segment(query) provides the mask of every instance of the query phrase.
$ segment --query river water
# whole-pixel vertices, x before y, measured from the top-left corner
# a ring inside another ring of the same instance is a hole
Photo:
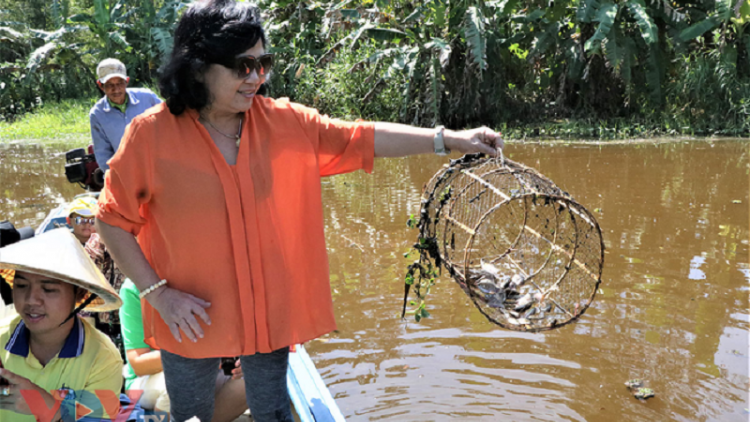
[[[421,188],[447,160],[436,156],[378,160],[372,175],[357,173],[323,180],[323,190],[333,298],[339,330],[306,346],[347,420],[432,421],[452,420],[471,421],[747,421],[750,417],[749,342],[750,249],[749,242],[750,143],[738,140],[604,144],[509,144],[505,155],[540,171],[593,212],[602,228],[606,250],[602,285],[594,303],[578,322],[542,334],[520,333],[500,329],[483,318],[460,288],[447,277],[441,278],[427,299],[431,317],[418,322],[400,319],[405,269],[412,259],[404,258],[418,234],[404,225],[409,214],[418,214]],[[82,191],[65,180],[62,168],[64,147],[21,144],[0,145],[0,219],[9,219],[18,225],[38,225],[50,208]],[[646,401],[635,400],[623,384],[631,378],[642,378],[657,396]]]

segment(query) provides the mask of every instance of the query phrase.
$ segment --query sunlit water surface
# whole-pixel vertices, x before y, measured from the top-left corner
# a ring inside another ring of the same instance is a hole
[[[418,234],[404,225],[409,214],[418,214],[421,188],[447,160],[436,157],[378,160],[373,175],[358,173],[323,180],[323,194],[334,303],[339,330],[306,346],[347,420],[433,421],[448,420],[496,421],[747,421],[750,417],[748,354],[750,270],[748,240],[749,147],[746,141],[724,140],[629,144],[508,144],[505,155],[540,170],[595,214],[602,228],[606,247],[603,283],[593,305],[577,323],[541,334],[514,333],[496,327],[479,314],[464,293],[448,278],[441,279],[427,301],[431,317],[418,323],[400,320],[405,268],[412,261],[403,258]],[[15,144],[0,146],[0,217],[21,225],[39,225],[48,210],[82,191],[65,180],[62,154],[66,148]],[[633,398],[622,383],[631,378],[644,378],[657,395],[644,403]]]

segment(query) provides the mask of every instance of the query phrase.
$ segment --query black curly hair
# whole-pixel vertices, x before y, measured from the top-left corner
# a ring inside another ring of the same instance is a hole
[[[252,47],[260,40],[265,48],[267,43],[259,8],[248,3],[237,3],[232,0],[211,0],[193,3],[179,21],[175,34],[173,50],[169,60],[162,69],[159,81],[160,92],[172,114],[179,115],[188,108],[200,110],[210,104],[211,100],[207,87],[199,78],[211,64],[232,65],[236,56]]]

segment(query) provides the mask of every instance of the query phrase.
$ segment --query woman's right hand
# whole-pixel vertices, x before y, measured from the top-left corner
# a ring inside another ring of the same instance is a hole
[[[177,341],[181,342],[180,328],[189,339],[195,342],[198,337],[203,337],[203,332],[195,316],[201,317],[207,325],[211,325],[210,319],[204,309],[209,307],[210,303],[191,295],[163,285],[147,295],[146,298],[159,313],[168,326]],[[97,218],[96,227],[109,251],[124,274],[132,280],[141,291],[147,288],[149,282],[153,283],[160,279],[143,253],[134,236],[130,233],[116,226],[112,226]],[[140,279],[142,283],[135,281]]]
[[[204,338],[204,333],[196,317],[199,316],[207,325],[211,325],[211,321],[205,309],[211,306],[211,304],[190,294],[165,286],[158,289],[146,297],[149,302],[159,313],[161,317],[168,326],[172,334],[178,342],[182,341],[180,333],[180,329],[191,341],[196,342],[198,338]]]

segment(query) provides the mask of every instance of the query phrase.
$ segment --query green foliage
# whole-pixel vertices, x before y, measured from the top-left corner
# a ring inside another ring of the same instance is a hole
[[[719,23],[712,19],[707,19],[700,21],[687,28],[686,28],[679,33],[678,38],[681,42],[686,42],[702,35],[707,32],[712,30],[717,27]]]
[[[662,0],[563,0],[547,3],[512,0],[488,1],[325,0],[313,2],[259,0],[277,64],[269,83],[272,96],[286,96],[338,117],[396,121],[425,126],[440,124],[455,128],[484,124],[525,132],[523,126],[563,119],[594,122],[591,130],[602,127],[598,122],[625,118],[647,122],[669,122],[670,129],[689,127],[703,133],[747,128],[748,111],[747,88],[750,84],[750,1],[708,0],[696,3]],[[133,85],[153,84],[160,65],[171,51],[173,29],[186,4],[175,0],[0,0],[0,115],[9,120],[48,101],[96,96],[93,68],[104,57],[116,57],[127,64]]]
[[[85,2],[70,0],[54,0],[41,9],[44,20],[37,15],[26,13],[13,14],[13,6],[26,7],[17,1],[0,0],[0,5],[9,7],[4,14],[0,11],[0,119],[12,120],[46,102],[70,98],[90,97],[98,95],[93,71],[100,60],[115,56],[127,65],[132,85],[151,84],[158,64],[171,52],[173,32],[180,12],[187,4],[172,0],[96,0]],[[3,18],[19,19],[3,21]]]
[[[482,124],[514,126],[556,118],[586,116],[603,119],[664,113],[671,105],[666,103],[685,69],[678,64],[683,57],[706,56],[708,61],[729,60],[724,56],[709,53],[734,50],[734,70],[716,74],[725,76],[719,88],[726,96],[748,82],[750,53],[742,14],[732,15],[729,0],[703,3],[689,7],[663,0],[586,0],[554,2],[552,7],[510,0],[489,2],[431,0],[415,4],[399,0],[387,4],[350,1],[317,2],[304,8],[295,3],[267,2],[261,5],[272,17],[274,50],[285,65],[283,78],[273,80],[274,94],[281,92],[296,99],[311,98],[299,84],[306,78],[293,77],[303,65],[307,75],[313,62],[316,74],[328,70],[337,97],[324,102],[325,93],[314,94],[311,104],[336,115],[372,117],[355,111],[380,97],[386,114],[375,116],[383,121],[394,117],[404,123],[429,126],[441,123],[455,128]],[[340,89],[336,83],[344,79],[360,85],[355,89]],[[358,62],[350,62],[363,48],[373,52]],[[713,106],[726,111],[738,103],[724,103]],[[342,72],[339,63],[343,59],[352,65]],[[361,96],[353,99],[339,94],[345,91]],[[353,73],[366,73],[367,77],[353,78]],[[709,34],[703,42],[696,43],[696,38]]]
[[[484,16],[479,8],[473,6],[468,8],[466,15],[465,30],[464,34],[469,47],[473,63],[477,66],[479,73],[487,67],[486,52],[486,46],[487,44],[484,21]]]
[[[599,25],[594,35],[585,42],[584,49],[588,52],[593,50],[597,51],[603,41],[609,34],[615,21],[618,10],[618,5],[611,3],[607,3],[598,10],[595,21],[599,22]]]
[[[581,23],[591,23],[594,19],[597,14],[597,12],[601,5],[598,0],[581,0],[578,2],[577,15],[577,20]]]
[[[646,7],[643,2],[643,0],[629,0],[627,5],[640,30],[644,42],[648,45],[656,43],[658,40],[658,29],[655,24],[651,15],[647,12]]]

